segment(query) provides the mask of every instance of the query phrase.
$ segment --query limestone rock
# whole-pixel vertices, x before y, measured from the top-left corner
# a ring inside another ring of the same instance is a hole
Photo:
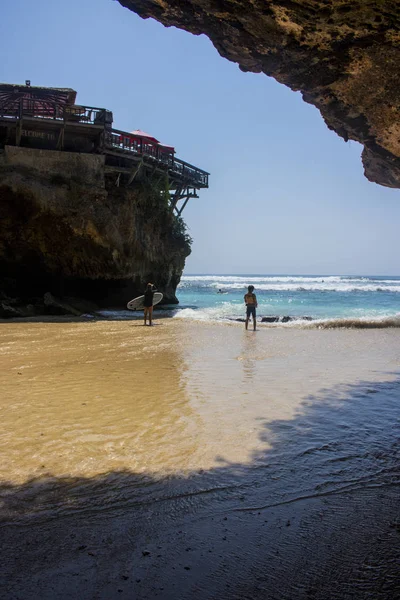
[[[5,302],[1,301],[3,302],[0,302],[0,318],[6,318],[4,319],[13,318],[17,318],[23,316],[24,316],[18,308],[11,306]]]
[[[103,156],[5,146],[4,152],[0,152],[0,289],[10,297],[17,298],[20,305],[35,305],[36,314],[43,314],[43,295],[49,291],[45,312],[77,314],[106,306],[125,307],[127,302],[143,292],[148,281],[154,282],[168,303],[177,303],[175,294],[190,247],[187,237],[178,227],[169,207],[150,182],[135,183],[128,187],[117,187],[105,174]],[[4,297],[5,305],[15,308],[8,300]],[[84,300],[87,304],[77,304],[77,298]],[[6,307],[3,311],[14,312]]]
[[[223,57],[238,64],[243,71],[263,72],[296,91],[301,91],[305,101],[314,105],[319,109],[327,125],[345,140],[356,140],[365,146],[362,156],[366,177],[371,181],[393,188],[400,187],[400,2],[392,0],[184,0],[118,0],[121,4],[145,18],[152,17],[167,26],[176,26],[197,35],[205,33]]]
[[[46,292],[43,299],[44,301],[44,305],[47,309],[46,313],[53,315],[60,315],[71,314],[77,316],[81,316],[82,312],[76,309],[71,305],[67,303],[55,298],[50,292]]]

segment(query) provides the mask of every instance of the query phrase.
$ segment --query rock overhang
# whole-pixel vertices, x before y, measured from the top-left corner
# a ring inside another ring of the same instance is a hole
[[[362,157],[366,177],[371,181],[392,188],[400,188],[400,3],[387,0],[186,0],[119,0],[120,4],[144,18],[152,17],[167,26],[175,26],[197,35],[204,34],[210,38],[220,55],[238,64],[242,71],[262,72],[302,94],[305,101],[318,108],[327,126],[345,140],[356,140],[364,146]]]

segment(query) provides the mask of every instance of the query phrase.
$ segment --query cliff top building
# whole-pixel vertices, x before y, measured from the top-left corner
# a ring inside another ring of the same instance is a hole
[[[198,197],[198,191],[203,188],[208,188],[208,173],[176,157],[174,148],[160,143],[156,138],[139,130],[129,132],[113,129],[113,113],[104,108],[76,105],[76,91],[68,88],[54,88],[31,86],[27,80],[24,85],[0,83],[0,150],[6,146],[17,146],[49,150],[102,154],[105,158],[105,171],[106,177],[113,180],[116,186],[131,185],[134,180],[141,180],[150,178],[167,179],[171,201],[171,207],[179,216],[190,197]],[[183,204],[178,208],[178,201],[183,199]]]

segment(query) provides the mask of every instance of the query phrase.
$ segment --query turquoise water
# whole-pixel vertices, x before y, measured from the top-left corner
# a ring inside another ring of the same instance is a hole
[[[177,290],[179,306],[162,306],[157,308],[155,315],[180,319],[228,322],[243,320],[245,316],[245,308],[243,298],[249,284],[253,284],[258,301],[257,320],[260,323],[263,317],[273,317],[277,321],[264,326],[308,327],[400,327],[400,276],[376,276],[272,275],[209,275],[183,275]],[[106,316],[118,319],[143,319],[143,312],[121,311],[110,310],[101,312]]]
[[[244,317],[244,309],[243,296],[249,284],[254,285],[258,301],[257,319],[268,316],[279,317],[282,325],[282,317],[291,317],[291,322],[286,326],[305,324],[311,319],[314,325],[341,326],[400,326],[400,276],[340,276],[308,275],[301,276],[281,275],[239,275],[184,275],[176,293],[180,302],[179,308],[174,312],[174,317],[206,321],[223,320],[236,320]]]

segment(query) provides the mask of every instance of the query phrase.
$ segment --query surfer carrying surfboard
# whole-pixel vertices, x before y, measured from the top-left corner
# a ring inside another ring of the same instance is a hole
[[[152,311],[153,307],[159,303],[163,299],[163,295],[161,292],[157,292],[153,284],[149,283],[146,288],[145,294],[137,297],[131,300],[127,304],[127,309],[134,311],[139,310],[144,310],[145,316],[145,325],[147,314],[149,317],[149,321],[151,325],[152,317]]]
[[[144,295],[143,305],[144,309],[144,325],[146,325],[147,318],[148,316],[149,324],[151,327],[152,323],[153,305],[154,293],[156,290],[152,283],[148,283]]]

